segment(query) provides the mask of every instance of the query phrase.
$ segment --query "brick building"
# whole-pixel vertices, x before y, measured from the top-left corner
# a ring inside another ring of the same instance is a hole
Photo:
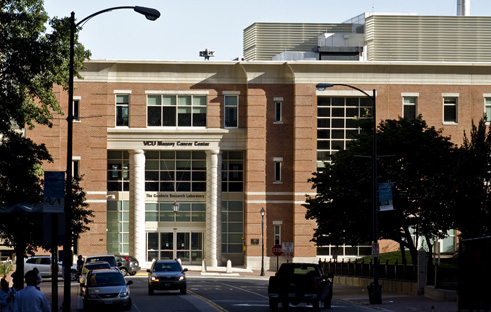
[[[180,61],[87,61],[82,80],[76,80],[74,101],[75,113],[73,155],[74,172],[84,176],[83,185],[96,220],[79,242],[78,251],[85,255],[100,253],[128,253],[138,258],[145,268],[154,259],[179,258],[186,264],[224,265],[229,258],[235,264],[259,269],[261,261],[261,208],[265,208],[264,233],[265,268],[276,266],[276,260],[271,250],[275,243],[294,242],[293,261],[316,261],[318,256],[332,256],[331,246],[316,246],[311,242],[315,221],[305,220],[305,195],[315,193],[307,181],[333,152],[345,148],[351,133],[358,131],[351,121],[372,105],[369,99],[355,90],[339,87],[317,92],[315,85],[320,82],[349,84],[371,93],[374,88],[377,92],[377,118],[381,120],[401,116],[412,119],[418,114],[458,144],[462,143],[463,133],[486,112],[491,116],[491,64],[472,47],[481,45],[473,40],[467,53],[454,53],[455,59],[444,61],[420,54],[417,59],[405,59],[414,55],[377,38],[387,39],[387,26],[404,24],[433,25],[429,19],[441,17],[387,16],[369,15],[362,22],[370,26],[360,47],[341,51],[361,53],[348,61],[332,59],[337,46],[317,49],[327,61]],[[25,133],[36,141],[46,143],[55,162],[45,165],[46,170],[65,171],[67,125],[63,116],[56,116],[53,128],[38,127]],[[475,25],[483,38],[491,34],[488,24],[491,18],[454,17],[454,19]],[[343,247],[340,255],[346,257],[370,254],[370,246],[360,246],[353,248]],[[55,91],[66,112],[67,94],[59,89]],[[338,29],[365,29],[359,24]],[[393,49],[388,55],[382,53],[384,45]],[[444,35],[440,47],[448,43]],[[395,29],[398,38],[404,31]],[[259,50],[247,55],[259,55]],[[450,26],[451,21],[443,19]]]

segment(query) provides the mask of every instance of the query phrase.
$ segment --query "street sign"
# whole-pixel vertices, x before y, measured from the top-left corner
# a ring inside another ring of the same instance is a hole
[[[282,245],[282,251],[286,253],[293,253],[294,249],[294,245],[293,242],[283,242]]]
[[[281,256],[283,252],[282,250],[282,246],[278,244],[277,244],[272,247],[272,251],[275,256]]]

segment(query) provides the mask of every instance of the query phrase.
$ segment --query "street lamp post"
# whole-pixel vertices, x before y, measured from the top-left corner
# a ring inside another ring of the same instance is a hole
[[[67,121],[68,125],[67,134],[67,157],[65,201],[64,211],[65,213],[65,241],[63,247],[63,267],[65,279],[64,284],[63,311],[66,312],[70,311],[70,292],[71,288],[70,281],[70,269],[72,261],[71,246],[72,236],[71,225],[72,185],[72,174],[73,134],[73,108],[74,78],[74,63],[75,35],[77,27],[88,20],[100,14],[119,9],[133,9],[134,11],[143,15],[149,20],[154,21],[160,17],[160,12],[156,9],[138,6],[119,6],[102,10],[94,13],[88,16],[75,24],[75,13],[71,12],[70,23],[70,36],[69,59],[69,76],[68,99],[68,110]]]
[[[260,211],[261,217],[261,271],[260,276],[264,276],[265,275],[264,268],[264,223],[265,209],[262,207]]]
[[[324,91],[326,88],[330,88],[334,86],[342,86],[354,89],[364,94],[372,101],[373,107],[373,112],[372,116],[373,122],[373,142],[372,153],[373,171],[372,176],[373,198],[372,202],[373,208],[373,242],[372,251],[374,262],[374,278],[373,285],[369,285],[369,299],[371,304],[382,304],[381,292],[381,288],[379,285],[379,258],[378,229],[378,187],[377,183],[378,167],[377,137],[376,135],[377,131],[376,106],[376,91],[374,88],[372,95],[369,94],[363,90],[354,86],[346,84],[338,84],[320,83],[316,85],[317,90]]]

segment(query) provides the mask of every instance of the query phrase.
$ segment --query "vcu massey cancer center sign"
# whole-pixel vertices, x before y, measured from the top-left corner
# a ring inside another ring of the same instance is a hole
[[[154,141],[148,140],[150,141],[143,141],[143,145],[146,146],[150,146],[171,147],[208,147],[210,146],[210,142],[195,141],[191,142],[179,141],[172,142],[174,141]]]

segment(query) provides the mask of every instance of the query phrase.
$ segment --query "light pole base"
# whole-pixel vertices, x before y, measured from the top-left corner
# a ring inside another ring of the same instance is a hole
[[[382,286],[380,285],[375,286],[374,283],[369,283],[371,284],[367,286],[368,290],[369,298],[369,303],[372,304],[382,304],[382,295],[381,290]]]
[[[261,268],[261,271],[260,276],[265,276],[264,268]]]

